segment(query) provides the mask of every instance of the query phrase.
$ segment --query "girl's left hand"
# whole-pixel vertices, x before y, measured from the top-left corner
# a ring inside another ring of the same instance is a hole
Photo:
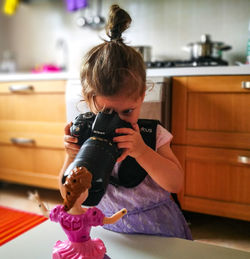
[[[146,145],[143,140],[142,135],[141,137],[140,130],[138,124],[133,124],[133,129],[129,128],[119,128],[114,131],[118,134],[122,134],[124,135],[114,137],[112,141],[116,142],[119,149],[124,149],[123,153],[122,154],[117,160],[117,162],[120,162],[125,159],[128,155],[135,158],[135,159],[144,153]]]

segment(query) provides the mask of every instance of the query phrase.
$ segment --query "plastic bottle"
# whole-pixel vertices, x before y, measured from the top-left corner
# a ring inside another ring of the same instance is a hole
[[[16,72],[16,63],[14,55],[9,51],[7,50],[3,52],[2,58],[0,66],[0,71],[4,73],[11,73]]]
[[[249,20],[248,31],[248,39],[247,43],[246,58],[246,64],[250,64],[250,22]]]

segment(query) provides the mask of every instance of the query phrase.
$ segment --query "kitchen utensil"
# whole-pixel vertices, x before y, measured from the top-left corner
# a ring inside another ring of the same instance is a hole
[[[91,27],[96,30],[103,29],[105,25],[105,18],[101,16],[102,6],[102,0],[97,0],[97,12],[95,16],[93,18],[92,22]]]
[[[211,41],[211,36],[207,34],[202,34],[201,37],[200,42],[191,43],[186,46],[183,47],[183,50],[190,52],[192,60],[196,59],[205,58],[216,58],[221,59],[222,57],[222,51],[230,50],[232,47],[228,45],[226,45],[222,42],[215,42]]]
[[[88,27],[95,30],[100,30],[104,28],[105,24],[105,19],[102,15],[101,17],[102,7],[102,0],[96,0],[95,5],[96,3],[96,13],[94,16],[92,13],[92,7],[94,10],[93,6],[88,5],[83,11],[84,11],[76,20],[76,22],[78,26],[84,28],[84,27]],[[91,10],[91,14],[89,13]]]

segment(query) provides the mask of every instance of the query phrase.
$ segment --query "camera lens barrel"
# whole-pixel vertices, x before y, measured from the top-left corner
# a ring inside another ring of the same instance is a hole
[[[109,180],[110,174],[118,157],[119,157],[120,153],[115,143],[113,143],[105,139],[94,137],[90,137],[82,146],[77,155],[75,159],[70,165],[65,173],[65,174],[69,174],[73,168],[82,166],[87,168],[91,172],[93,176],[92,181],[92,186],[89,191],[89,196],[83,204],[89,206],[93,206],[97,205],[103,196],[106,190]]]

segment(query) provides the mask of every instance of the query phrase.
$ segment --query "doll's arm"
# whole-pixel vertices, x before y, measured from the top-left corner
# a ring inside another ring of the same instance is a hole
[[[123,216],[127,214],[127,210],[124,208],[122,209],[116,213],[114,214],[110,217],[104,217],[103,222],[103,224],[113,224],[123,217]]]
[[[42,213],[45,217],[49,218],[49,211],[41,200],[39,195],[37,191],[33,192],[28,192],[28,198],[38,204],[39,207]]]

